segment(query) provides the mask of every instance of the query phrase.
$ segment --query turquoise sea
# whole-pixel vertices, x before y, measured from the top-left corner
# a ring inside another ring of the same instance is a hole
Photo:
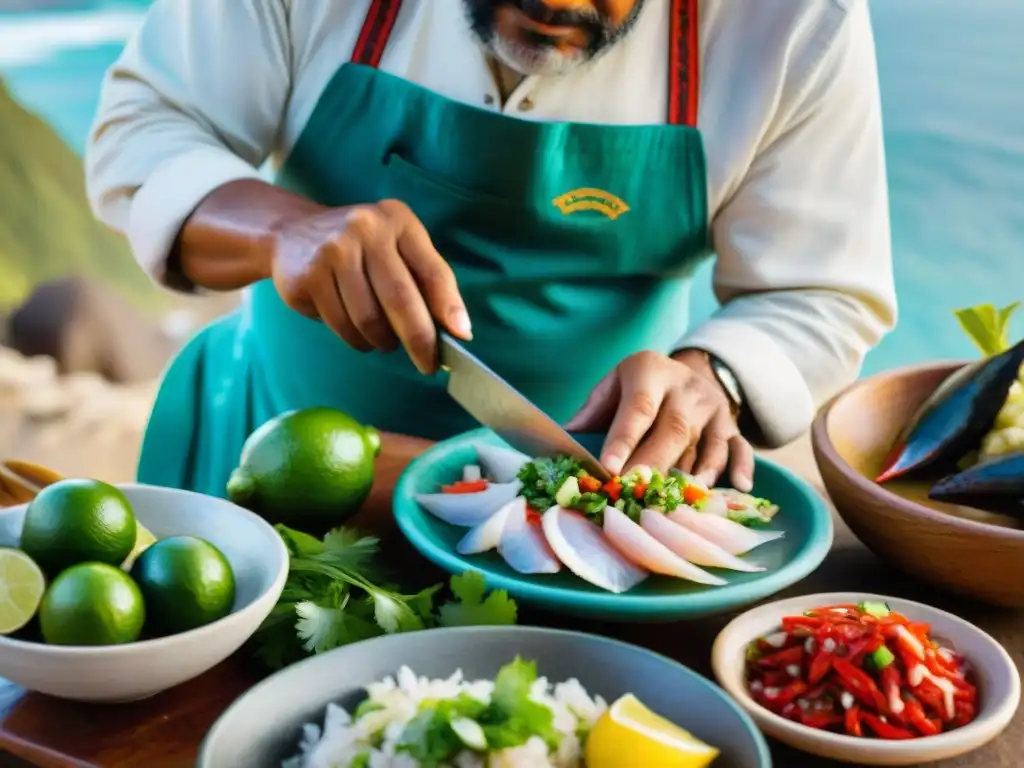
[[[1024,1],[1009,0],[871,0],[878,45],[886,127],[896,269],[901,315],[899,326],[868,359],[866,372],[939,357],[959,357],[975,354],[952,320],[952,309],[983,302],[1005,304],[1024,297],[1024,54]],[[80,151],[88,131],[102,73],[113,60],[147,4],[144,0],[0,0],[0,9],[22,7],[0,13],[0,72],[24,102],[47,118]],[[696,292],[695,320],[707,315],[715,308],[705,269]],[[1024,334],[1024,318],[1016,328]]]

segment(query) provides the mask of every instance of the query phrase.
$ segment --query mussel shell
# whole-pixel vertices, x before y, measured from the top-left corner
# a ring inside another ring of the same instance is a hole
[[[1024,361],[1024,339],[1012,348],[998,355],[969,364],[948,377],[925,402],[901,433],[876,479],[880,483],[926,469],[954,468],[955,462],[971,451],[977,449],[983,437],[991,428]]]
[[[934,485],[929,493],[929,498],[937,501],[959,504],[989,511],[1000,512],[1023,516],[1024,508],[1021,503],[1024,498],[1024,451],[995,457],[941,480]]]

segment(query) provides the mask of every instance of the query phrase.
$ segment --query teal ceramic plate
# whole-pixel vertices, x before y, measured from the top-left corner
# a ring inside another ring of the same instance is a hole
[[[761,458],[757,461],[754,493],[776,502],[781,509],[768,530],[785,530],[785,537],[755,549],[748,557],[768,569],[760,573],[743,573],[712,569],[730,583],[720,587],[708,587],[677,579],[653,575],[627,593],[615,594],[596,588],[565,569],[556,575],[525,576],[510,569],[496,552],[467,556],[456,553],[456,545],[468,529],[452,526],[428,514],[414,499],[414,494],[437,492],[441,485],[460,479],[463,467],[478,462],[474,445],[484,442],[503,446],[503,442],[489,430],[474,430],[439,443],[413,461],[401,477],[394,493],[394,512],[399,527],[413,546],[432,562],[452,574],[474,569],[482,573],[491,589],[505,589],[518,600],[549,610],[614,621],[667,621],[726,612],[759,601],[799,581],[815,570],[828,553],[833,537],[832,517],[824,501],[808,484],[780,466]],[[599,449],[590,438],[588,448]]]

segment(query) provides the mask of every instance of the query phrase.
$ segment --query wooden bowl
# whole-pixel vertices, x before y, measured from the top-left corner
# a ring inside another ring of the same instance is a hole
[[[842,518],[861,542],[886,563],[923,582],[999,606],[1024,607],[1024,531],[1020,527],[1022,521],[969,508],[929,501],[927,495],[931,482],[892,481],[881,487],[872,480],[904,425],[944,379],[964,364],[960,363],[937,363],[898,369],[859,381],[838,395],[821,410],[812,427],[813,452],[825,486]]]

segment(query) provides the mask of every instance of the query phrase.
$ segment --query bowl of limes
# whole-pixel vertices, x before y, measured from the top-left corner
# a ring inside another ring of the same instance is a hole
[[[62,479],[42,487],[29,502],[0,510],[0,675],[26,688],[62,698],[93,702],[124,702],[148,697],[200,675],[239,649],[269,615],[280,596],[288,571],[288,552],[276,531],[260,517],[227,501],[191,492],[136,484],[111,485],[90,479]]]

